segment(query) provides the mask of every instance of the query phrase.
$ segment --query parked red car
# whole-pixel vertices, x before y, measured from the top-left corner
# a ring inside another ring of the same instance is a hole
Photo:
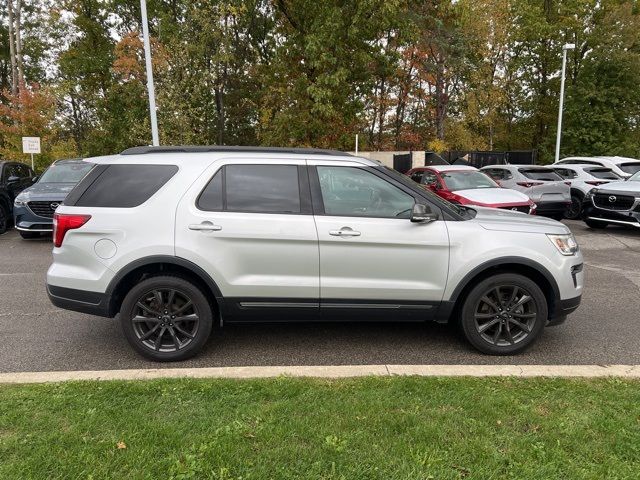
[[[451,202],[463,205],[471,205],[513,210],[535,215],[536,205],[527,195],[518,191],[500,187],[497,183],[486,174],[471,166],[453,165],[438,165],[414,168],[408,171],[407,175],[418,183],[431,190],[438,195]]]

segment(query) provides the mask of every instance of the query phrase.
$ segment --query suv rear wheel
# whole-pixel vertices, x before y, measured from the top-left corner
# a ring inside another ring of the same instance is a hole
[[[461,311],[461,326],[466,338],[472,345],[483,353],[495,355],[509,355],[521,352],[533,343],[541,333],[548,318],[548,309],[544,294],[535,282],[521,275],[505,273],[493,276],[481,281],[465,298]]]
[[[580,218],[582,211],[583,196],[577,193],[573,193],[571,197],[571,204],[567,210],[565,215],[567,219],[571,219],[574,220]]]
[[[0,234],[5,233],[8,227],[9,223],[9,215],[4,206],[0,201]]]
[[[126,295],[120,311],[121,323],[125,336],[134,349],[147,358],[157,361],[178,361],[192,357],[200,351],[209,337],[212,327],[212,309],[203,292],[192,283],[180,277],[166,276],[159,276],[147,279],[139,283]]]

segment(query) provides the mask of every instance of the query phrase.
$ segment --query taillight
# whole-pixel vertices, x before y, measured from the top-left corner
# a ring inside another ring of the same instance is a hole
[[[517,185],[527,188],[530,188],[536,186],[543,185],[543,182],[517,182]]]
[[[70,214],[62,214],[54,213],[53,224],[53,239],[55,247],[60,247],[67,231],[70,230],[79,228],[85,224],[91,217],[90,215]]]
[[[584,182],[590,185],[597,186],[608,183],[610,182],[606,181],[586,181]]]

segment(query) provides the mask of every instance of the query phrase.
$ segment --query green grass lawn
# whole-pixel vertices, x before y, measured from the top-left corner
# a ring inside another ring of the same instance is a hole
[[[283,378],[260,380],[169,380],[126,382],[76,382],[42,385],[0,386],[0,479],[52,478],[249,479],[517,479],[640,478],[640,382],[618,380],[504,379],[385,377],[340,380],[327,380]]]

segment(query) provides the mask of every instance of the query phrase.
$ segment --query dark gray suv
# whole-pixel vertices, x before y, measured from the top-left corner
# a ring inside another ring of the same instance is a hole
[[[22,238],[33,238],[45,233],[50,233],[53,228],[53,215],[55,210],[63,201],[76,184],[91,170],[93,164],[85,162],[80,159],[60,160],[52,164],[38,179],[37,183],[24,190],[15,198],[13,211],[14,215],[14,223]]]

